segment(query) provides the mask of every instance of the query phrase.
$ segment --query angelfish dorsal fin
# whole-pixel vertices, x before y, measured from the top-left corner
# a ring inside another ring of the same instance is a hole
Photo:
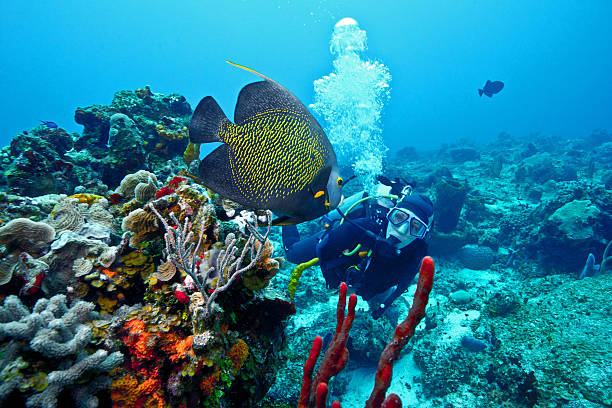
[[[268,77],[252,69],[233,62],[228,60],[226,60],[226,62],[237,67],[255,74],[266,80],[267,81],[274,82],[276,81],[274,81]]]
[[[239,94],[235,109],[234,120],[236,124],[241,125],[254,115],[277,109],[287,110],[303,114],[311,117],[310,113],[306,107],[292,93],[279,83],[260,73],[250,68],[239,65],[230,61],[226,61],[230,64],[255,74],[264,79],[264,81],[254,82],[243,87]]]

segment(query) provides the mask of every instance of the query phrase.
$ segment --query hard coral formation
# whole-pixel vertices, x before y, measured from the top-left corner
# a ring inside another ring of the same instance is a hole
[[[54,228],[48,224],[43,222],[35,222],[25,218],[18,218],[10,221],[0,228],[0,244],[11,246],[18,250],[26,252],[32,255],[40,254],[55,237],[56,232]]]
[[[151,182],[145,183],[140,183],[135,187],[134,192],[134,196],[136,200],[141,203],[146,203],[155,196],[157,190],[157,186]]]
[[[136,193],[135,191],[138,185],[143,184],[148,185],[152,185],[156,187],[158,182],[157,178],[155,174],[145,170],[138,170],[140,171],[126,175],[121,181],[119,186],[116,190],[116,192],[126,199],[130,199],[135,197]]]
[[[9,148],[4,149],[9,158],[2,166],[3,174],[2,184],[6,185],[11,192],[31,196],[37,196],[51,193],[72,192],[73,188],[83,180],[83,175],[76,171],[75,164],[66,153],[72,148],[73,136],[61,128],[52,129],[42,126],[21,133],[14,137]]]
[[[132,248],[136,248],[153,238],[153,235],[157,233],[159,227],[157,218],[154,214],[143,209],[139,208],[131,212],[123,219],[121,228],[125,231],[129,231],[133,234],[130,239],[130,245]]]
[[[274,247],[270,240],[266,240],[264,245],[258,241],[255,242],[254,247],[255,251],[258,251],[262,245],[264,246],[260,257],[252,268],[247,270],[243,275],[243,282],[246,287],[252,290],[258,290],[267,286],[272,278],[278,273],[279,269],[282,264],[283,258],[272,258]]]
[[[1,152],[7,157],[0,162],[4,176],[0,182],[0,187],[15,193],[31,196],[36,196],[53,193],[72,194],[78,186],[101,195],[118,184],[122,177],[144,167],[144,163],[164,164],[166,160],[181,157],[187,145],[187,126],[191,109],[184,97],[174,94],[165,96],[149,91],[121,91],[116,94],[110,106],[96,105],[76,109],[74,121],[85,126],[82,134],[71,134],[60,128],[53,129],[41,126],[23,132],[14,137],[10,147],[4,148]],[[163,126],[161,130],[157,131],[157,125]],[[161,142],[162,148],[154,148]]]
[[[594,237],[593,223],[597,218],[601,212],[595,205],[588,200],[574,200],[564,205],[558,209],[549,217],[549,221],[556,223],[558,229],[570,240],[584,240]]]
[[[495,252],[490,248],[486,246],[466,245],[460,249],[458,255],[460,260],[465,267],[478,270],[485,270],[491,267],[491,266],[495,260]]]
[[[4,368],[0,374],[4,384],[0,389],[0,402],[5,400],[15,393],[22,392],[27,399],[26,407],[57,407],[59,394],[69,390],[76,403],[94,407],[98,406],[97,392],[110,386],[110,379],[106,374],[121,363],[124,359],[120,352],[108,353],[105,349],[100,349],[91,354],[85,350],[92,336],[91,330],[87,324],[96,317],[93,311],[95,304],[79,301],[68,308],[64,295],[57,295],[49,299],[39,299],[31,313],[16,296],[8,296],[0,308],[0,340],[9,352],[5,354],[5,359],[0,366]],[[24,351],[30,349],[36,352],[37,356],[24,352],[19,355],[30,360],[26,361],[16,355],[17,347]],[[23,362],[17,370],[6,370],[19,361]],[[42,383],[36,380],[42,374]]]

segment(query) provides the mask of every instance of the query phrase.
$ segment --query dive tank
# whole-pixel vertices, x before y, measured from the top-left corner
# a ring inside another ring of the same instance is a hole
[[[344,214],[346,214],[346,212],[350,207],[361,199],[367,196],[367,194],[364,190],[360,192],[356,193],[349,197],[344,199],[342,203],[338,208],[331,211],[327,214],[323,216],[321,220],[324,222],[331,224],[341,219],[342,217],[338,209]]]

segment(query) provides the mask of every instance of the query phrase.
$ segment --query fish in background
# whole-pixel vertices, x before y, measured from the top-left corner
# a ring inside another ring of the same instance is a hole
[[[335,153],[323,129],[309,111],[294,95],[281,85],[256,71],[227,61],[231,64],[260,76],[265,80],[248,84],[240,91],[234,113],[234,123],[230,122],[213,97],[207,96],[201,100],[195,110],[189,125],[190,142],[196,143],[223,142],[200,162],[199,174],[202,184],[226,198],[252,209],[268,209],[280,215],[273,221],[273,225],[288,225],[314,219],[337,207],[341,200],[343,180],[340,176]]]
[[[57,123],[50,121],[44,121],[40,120],[41,123],[45,126],[49,128],[52,128],[57,129],[58,127]]]
[[[499,93],[503,88],[505,84],[501,81],[493,81],[487,80],[486,84],[485,85],[482,89],[478,89],[478,92],[480,97],[484,94],[489,97],[491,97],[495,94]]]

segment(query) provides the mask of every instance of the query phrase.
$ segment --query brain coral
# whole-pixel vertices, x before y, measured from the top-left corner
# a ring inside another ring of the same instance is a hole
[[[147,183],[142,182],[135,186],[134,192],[135,198],[138,202],[145,203],[147,202],[155,196],[157,189],[157,187],[150,178]]]
[[[116,192],[120,194],[125,198],[130,199],[134,197],[136,187],[141,183],[157,185],[157,178],[154,173],[149,172],[145,170],[140,170],[135,173],[126,175],[121,182]]]

